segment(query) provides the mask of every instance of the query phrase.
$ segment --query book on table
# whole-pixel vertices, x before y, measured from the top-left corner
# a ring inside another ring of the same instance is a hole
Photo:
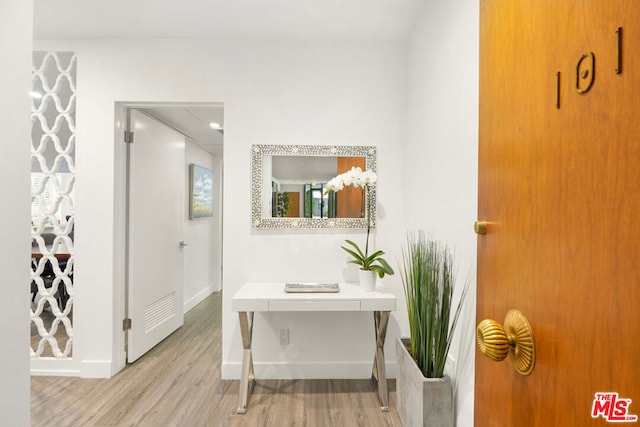
[[[285,284],[285,291],[290,293],[307,292],[339,292],[339,286],[337,282],[289,282]]]

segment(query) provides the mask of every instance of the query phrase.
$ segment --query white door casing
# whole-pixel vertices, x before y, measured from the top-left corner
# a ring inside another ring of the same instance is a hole
[[[134,135],[133,143],[129,144],[128,248],[127,301],[128,316],[131,320],[131,328],[127,333],[127,363],[133,362],[181,326],[184,318],[183,308],[184,268],[183,226],[185,211],[185,136],[139,111],[131,109],[129,113],[129,126]]]

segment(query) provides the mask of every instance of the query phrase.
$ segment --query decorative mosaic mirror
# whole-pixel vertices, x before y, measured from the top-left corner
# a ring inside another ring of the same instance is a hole
[[[326,192],[326,183],[336,176],[355,167],[377,173],[377,152],[375,147],[369,146],[270,145],[253,145],[251,153],[251,177],[252,227],[267,229],[346,229],[375,227],[376,211],[376,184],[372,184],[367,196],[361,188],[346,187],[338,192]]]

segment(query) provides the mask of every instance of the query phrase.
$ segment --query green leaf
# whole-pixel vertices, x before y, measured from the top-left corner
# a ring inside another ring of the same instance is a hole
[[[383,278],[386,273],[387,273],[383,267],[379,265],[372,265],[370,268],[370,270],[375,271],[377,274],[379,278]]]
[[[385,274],[392,275],[394,274],[394,270],[392,268],[385,259],[381,258],[379,258],[378,261],[380,263],[384,270]]]
[[[379,257],[385,254],[384,253],[382,250],[378,250],[380,251],[377,251],[365,259],[370,262],[371,262],[375,260]]]
[[[363,253],[360,249],[356,243],[350,240],[347,239],[344,241],[354,247],[358,254],[361,259],[364,259],[365,257]],[[344,247],[342,248],[346,250]]]
[[[343,246],[341,248],[351,255],[354,259],[359,260],[359,261],[362,265],[364,262],[364,257],[349,249]]]

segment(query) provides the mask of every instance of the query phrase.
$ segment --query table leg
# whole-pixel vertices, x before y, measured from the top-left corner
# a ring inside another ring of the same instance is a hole
[[[251,349],[253,324],[254,312],[239,312],[239,317],[243,347],[243,353],[242,368],[238,396],[238,404],[237,413],[242,414],[246,413],[248,399],[255,385],[255,379]]]
[[[372,373],[372,380],[376,386],[380,405],[382,411],[389,411],[389,401],[384,353],[384,346],[390,311],[377,311],[372,314],[374,314],[374,322],[376,341],[376,348]]]

